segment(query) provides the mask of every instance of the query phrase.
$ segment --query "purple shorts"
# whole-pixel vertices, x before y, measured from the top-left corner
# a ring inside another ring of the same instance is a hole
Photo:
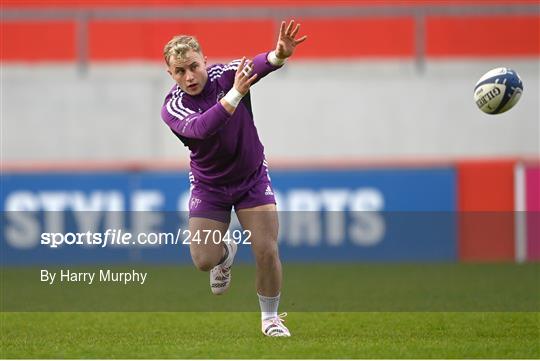
[[[276,204],[275,198],[268,171],[266,159],[264,160],[256,171],[249,176],[234,184],[218,186],[203,183],[194,178],[190,171],[191,194],[189,204],[189,217],[198,217],[212,219],[221,222],[229,224],[233,205],[236,210],[254,207],[267,204]]]

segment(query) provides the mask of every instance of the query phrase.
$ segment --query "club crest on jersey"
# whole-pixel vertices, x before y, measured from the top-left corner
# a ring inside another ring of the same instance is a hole
[[[224,97],[225,95],[224,91],[222,89],[222,92],[221,90],[217,96],[217,100],[215,101],[218,101]]]
[[[190,209],[193,209],[198,207],[198,206],[201,202],[201,200],[197,198],[191,198],[190,205]]]

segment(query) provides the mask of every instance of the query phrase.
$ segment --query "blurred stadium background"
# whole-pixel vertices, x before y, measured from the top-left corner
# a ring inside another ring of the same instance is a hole
[[[281,212],[280,251],[285,267],[283,311],[509,311],[489,314],[477,313],[316,314],[293,312],[290,318],[297,339],[270,354],[259,333],[255,316],[239,314],[53,314],[2,313],[2,356],[44,358],[175,357],[288,357],[528,358],[540,355],[538,336],[540,233],[540,7],[537,0],[357,1],[199,1],[1,0],[1,193],[2,220],[1,249],[1,311],[257,311],[253,288],[253,266],[249,249],[241,246],[233,287],[225,303],[208,295],[207,275],[192,269],[187,247],[61,247],[53,249],[40,245],[41,232],[103,231],[108,227],[132,232],[171,231],[186,227],[185,207],[188,195],[188,153],[160,118],[161,103],[172,84],[162,60],[162,46],[176,33],[196,34],[211,64],[271,50],[281,19],[296,19],[309,39],[282,70],[273,74],[252,89],[255,120],[263,142]],[[72,286],[48,287],[37,279],[40,267],[94,269],[96,263],[119,269],[146,269],[152,277],[145,287]],[[473,101],[473,87],[483,73],[500,65],[516,69],[524,82],[524,95],[514,109],[497,117],[481,113]],[[214,343],[216,327],[238,330],[246,339],[220,333],[223,343]]]
[[[253,3],[248,1],[2,1],[2,209],[7,211],[118,210],[183,210],[187,190],[188,153],[159,118],[162,99],[172,84],[162,61],[162,45],[174,34],[185,33],[197,35],[211,64],[272,49],[280,19],[295,18],[310,38],[282,71],[273,74],[252,90],[256,122],[280,199],[281,211],[466,212],[496,212],[505,214],[500,222],[458,220],[422,240],[423,227],[411,227],[410,233],[396,232],[364,226],[355,239],[346,229],[346,223],[331,223],[335,233],[318,228],[323,219],[306,217],[283,230],[284,258],[318,258],[378,260],[513,261],[539,260],[540,242],[537,213],[540,209],[539,174],[539,6],[537,1],[262,1]],[[524,81],[525,93],[517,107],[504,115],[489,116],[479,112],[472,98],[473,85],[484,72],[499,65],[516,69]],[[25,261],[37,250],[38,239],[27,229],[3,238],[11,262]]]

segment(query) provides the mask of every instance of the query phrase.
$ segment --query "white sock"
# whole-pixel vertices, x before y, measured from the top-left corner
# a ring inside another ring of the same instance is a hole
[[[263,320],[271,318],[275,318],[278,316],[277,314],[279,303],[280,298],[280,294],[274,297],[269,297],[261,295],[257,293],[259,300],[261,312],[261,319]]]

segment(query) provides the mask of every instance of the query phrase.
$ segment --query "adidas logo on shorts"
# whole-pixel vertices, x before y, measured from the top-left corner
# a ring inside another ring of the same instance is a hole
[[[271,185],[267,185],[267,187],[265,191],[265,195],[274,195],[274,194],[270,186]]]

